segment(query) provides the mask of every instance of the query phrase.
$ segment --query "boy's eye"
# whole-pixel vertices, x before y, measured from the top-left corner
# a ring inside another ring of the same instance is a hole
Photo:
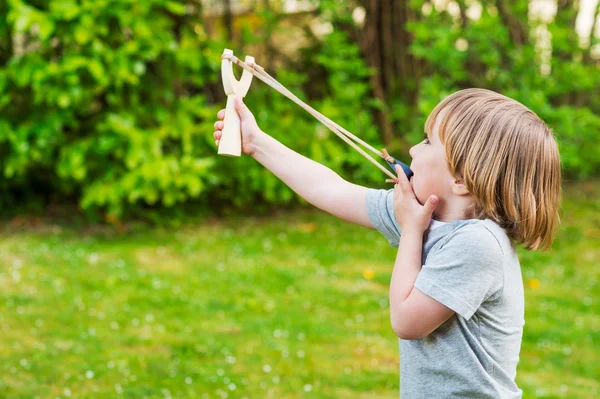
[[[426,133],[425,132],[424,139],[424,144],[430,144],[430,141]]]

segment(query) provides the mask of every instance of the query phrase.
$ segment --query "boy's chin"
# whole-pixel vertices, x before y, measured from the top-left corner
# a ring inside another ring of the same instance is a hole
[[[428,199],[431,195],[435,195],[439,198],[438,199],[441,197],[437,194],[431,193],[421,194],[417,194],[415,191],[415,196],[420,205],[424,205]]]

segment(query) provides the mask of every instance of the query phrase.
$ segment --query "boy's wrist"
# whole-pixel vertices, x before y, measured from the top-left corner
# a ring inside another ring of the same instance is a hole
[[[422,231],[416,227],[404,227],[406,228],[402,229],[401,238],[404,237],[418,238],[422,239],[422,237],[424,233],[424,231]]]
[[[249,155],[254,158],[256,158],[255,157],[259,151],[263,149],[264,141],[264,139],[269,136],[261,130],[260,130],[255,133],[255,134],[253,139],[250,145],[250,151]]]

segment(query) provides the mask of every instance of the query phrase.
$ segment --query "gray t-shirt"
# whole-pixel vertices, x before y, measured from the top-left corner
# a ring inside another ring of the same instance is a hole
[[[499,225],[490,220],[468,219],[430,225],[424,236],[422,268],[414,284],[417,289],[453,310],[455,314],[425,338],[416,340],[400,340],[400,396],[407,399],[454,398],[521,398],[522,392],[515,383],[516,372],[524,323],[524,293],[519,261],[514,247],[506,233]],[[368,215],[375,228],[385,236],[392,246],[398,247],[401,232],[394,213],[393,190],[368,190],[366,202]]]

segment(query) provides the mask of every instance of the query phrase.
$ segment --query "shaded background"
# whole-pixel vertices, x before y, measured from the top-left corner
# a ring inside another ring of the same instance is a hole
[[[593,397],[599,394],[600,310],[597,297],[599,248],[600,96],[600,2],[596,0],[479,1],[307,0],[171,1],[11,0],[0,1],[0,215],[5,222],[0,235],[0,350],[4,358],[0,371],[0,397],[189,397],[366,398],[398,396],[397,343],[389,326],[386,297],[395,252],[382,237],[304,208],[305,202],[249,156],[236,159],[217,156],[212,135],[217,111],[226,105],[220,71],[222,49],[230,47],[239,58],[250,55],[281,83],[308,104],[369,143],[407,161],[409,146],[421,140],[426,116],[442,98],[463,87],[485,87],[517,99],[541,116],[554,131],[559,143],[565,180],[564,223],[554,249],[545,255],[520,252],[527,291],[527,320],[518,380],[527,397]],[[353,183],[382,188],[385,176],[306,112],[255,78],[245,100],[262,129],[293,149],[328,166]]]

